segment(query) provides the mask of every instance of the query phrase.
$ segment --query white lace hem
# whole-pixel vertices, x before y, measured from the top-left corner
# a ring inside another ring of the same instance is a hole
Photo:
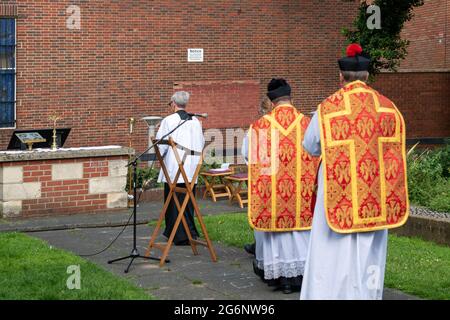
[[[304,274],[305,265],[305,261],[299,261],[288,263],[281,262],[274,264],[265,265],[263,261],[257,260],[257,267],[262,270],[264,270],[264,277],[266,280],[277,279],[281,277],[290,278],[296,277],[300,276]]]

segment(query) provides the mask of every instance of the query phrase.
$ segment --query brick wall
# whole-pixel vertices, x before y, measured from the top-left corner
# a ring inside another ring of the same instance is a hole
[[[17,5],[14,3],[10,1],[3,1],[3,2],[0,6],[0,16],[11,17],[16,17],[17,15]]]
[[[124,156],[87,158],[60,160],[56,159],[50,160],[14,162],[0,163],[0,188],[2,192],[0,196],[0,216],[13,217],[19,217],[77,213],[103,211],[127,206],[127,195],[125,188],[127,171],[125,167],[128,158]]]
[[[406,59],[402,61],[400,70],[410,70],[450,69],[450,4],[448,0],[425,0],[424,5],[415,9],[413,19],[406,23],[402,34],[402,38],[409,40],[408,55]]]
[[[448,0],[425,0],[425,4],[415,9],[413,19],[405,24],[402,34],[402,38],[409,40],[408,55],[401,63],[398,73],[384,73],[379,75],[374,86],[395,102],[397,106],[403,114],[405,119],[408,138],[445,137],[450,137],[450,25],[449,21],[450,15],[450,4]]]
[[[195,113],[208,113],[208,119],[202,119],[202,125],[204,129],[217,128],[247,127],[257,118],[260,104],[260,83],[257,81],[247,81],[210,81],[188,82],[181,82],[174,86],[174,90],[183,90],[191,93],[190,103],[192,106],[191,111]]]
[[[358,1],[277,1],[254,0],[250,1],[178,1],[172,0],[158,1],[136,0],[108,1],[104,0],[94,1],[73,0],[69,1],[22,0],[18,2],[17,39],[17,129],[47,128],[51,126],[48,116],[56,112],[63,116],[58,126],[73,128],[65,146],[128,145],[128,117],[139,118],[149,115],[166,115],[168,111],[166,105],[177,84],[210,81],[229,83],[236,81],[254,81],[259,83],[259,98],[263,97],[267,82],[274,76],[285,76],[292,85],[295,104],[304,114],[314,109],[318,103],[338,88],[338,73],[336,61],[342,53],[343,38],[340,34],[341,27],[351,25],[358,5]],[[420,68],[449,68],[448,27],[449,6],[446,0],[431,0],[416,10],[416,17],[405,26],[404,36],[411,40],[410,55],[401,66],[405,69]],[[241,104],[223,94],[223,101],[214,105],[196,104],[194,95],[191,110],[211,113],[206,127],[221,125],[223,104],[233,111],[234,119],[225,119],[230,127],[237,127],[249,122],[251,114],[242,112]],[[68,5],[78,5],[81,9],[81,30],[71,30],[66,27]],[[416,117],[422,110],[413,110],[407,96],[398,91],[392,96],[409,120]],[[141,152],[147,144],[147,125],[137,120],[133,147]],[[205,61],[201,63],[187,63],[187,48],[204,48]],[[380,76],[378,86],[386,96],[397,90],[391,76]],[[410,136],[439,136],[448,131],[435,131],[436,126],[429,125],[426,130],[408,130]],[[408,92],[419,92],[426,82],[417,80],[420,76],[411,75]],[[6,148],[12,131],[0,129],[0,150]],[[444,101],[430,107],[438,114],[446,111],[445,96],[430,99]],[[2,6],[16,1],[2,1],[0,12],[16,12],[14,8]],[[445,81],[449,78],[435,75]],[[424,51],[429,58],[424,60]]]
[[[402,113],[405,119],[407,134],[407,138],[434,137],[450,137],[450,72],[426,72],[402,73],[383,73],[378,75],[373,87],[392,100],[397,106]]]
[[[338,6],[335,1],[227,1],[223,0],[161,1],[135,0],[107,1],[91,1],[73,0],[69,1],[19,0],[17,28],[17,128],[24,129],[50,127],[49,115],[56,111],[63,116],[58,126],[73,128],[66,146],[128,145],[128,117],[140,118],[149,115],[163,115],[167,113],[166,105],[176,84],[185,81],[221,81],[250,80],[259,82],[259,96],[263,96],[268,81],[275,76],[284,76],[292,82],[294,99],[301,110],[311,110],[324,98],[336,90],[338,77],[335,60],[341,55],[343,38],[340,34],[341,27],[350,25],[356,12],[357,2],[340,1]],[[66,29],[66,10],[69,5],[78,5],[81,9],[81,30]],[[136,124],[135,146],[140,152],[147,143],[147,126],[139,120]],[[187,48],[204,48],[206,60],[202,63],[187,63]],[[6,148],[11,130],[0,130],[0,149]],[[237,112],[235,121],[241,116]]]

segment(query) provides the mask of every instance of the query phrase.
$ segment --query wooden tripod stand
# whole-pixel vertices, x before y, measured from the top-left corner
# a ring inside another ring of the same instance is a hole
[[[167,182],[170,186],[170,190],[165,202],[157,223],[150,240],[145,256],[149,256],[152,248],[156,248],[162,251],[162,255],[160,261],[160,268],[164,265],[172,245],[177,230],[181,222],[186,233],[194,255],[198,255],[197,245],[202,245],[207,247],[211,256],[212,261],[217,262],[216,254],[208,235],[206,228],[193,192],[193,190],[203,162],[203,152],[194,151],[184,147],[174,142],[172,138],[168,140],[163,140],[155,145],[155,152],[160,164]],[[172,198],[173,198],[178,211],[178,215],[175,223],[167,243],[155,243],[158,234]],[[185,218],[184,213],[187,207],[190,200],[202,231],[205,241],[195,240],[193,239],[188,225]],[[179,167],[177,172],[173,181],[171,180],[160,151],[159,145],[167,145],[172,149]],[[190,183],[184,168],[184,164],[188,156],[195,156],[200,156],[199,162],[196,168],[193,178]],[[176,192],[186,194],[183,203],[180,205]],[[185,182],[186,187],[178,187],[177,184],[180,174]],[[180,157],[178,150],[184,151],[183,158]],[[155,143],[157,139],[152,142]]]

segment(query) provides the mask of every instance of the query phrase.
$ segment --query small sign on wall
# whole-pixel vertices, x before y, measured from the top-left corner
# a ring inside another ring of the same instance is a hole
[[[189,48],[188,51],[188,62],[203,62],[204,60],[204,49],[200,48]]]

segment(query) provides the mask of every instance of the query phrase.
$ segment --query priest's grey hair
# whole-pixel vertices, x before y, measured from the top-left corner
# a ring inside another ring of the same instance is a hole
[[[259,112],[261,116],[263,116],[269,113],[272,109],[272,103],[269,98],[266,97],[261,103],[260,110]]]
[[[342,71],[343,70],[340,71],[345,81],[348,82],[349,82],[358,80],[366,82],[369,76],[369,72],[367,71]]]
[[[178,107],[183,108],[185,108],[188,103],[190,96],[190,95],[188,92],[184,91],[176,91],[171,98],[171,101],[175,103]]]

